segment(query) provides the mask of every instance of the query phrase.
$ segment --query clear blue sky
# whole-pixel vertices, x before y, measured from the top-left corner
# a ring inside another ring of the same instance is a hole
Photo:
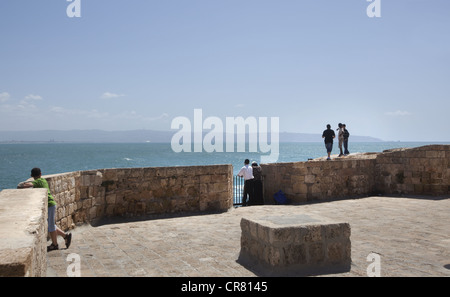
[[[1,0],[0,5],[0,130],[81,129],[123,130],[140,129],[170,130],[172,118],[179,116],[192,117],[194,108],[203,108],[203,115],[224,118],[228,116],[280,117],[280,131],[311,133],[321,133],[329,122],[335,128],[339,122],[346,123],[352,134],[377,137],[384,140],[421,141],[450,141],[450,2],[446,0],[381,0],[381,18],[369,18],[365,12],[370,3],[365,0],[140,0],[81,0],[81,18],[69,18],[65,10],[70,3],[64,0]]]

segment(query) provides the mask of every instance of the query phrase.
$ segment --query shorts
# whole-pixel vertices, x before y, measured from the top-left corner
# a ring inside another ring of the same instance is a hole
[[[332,152],[333,144],[334,143],[325,143],[325,147],[326,147],[328,153],[331,153]]]
[[[56,231],[55,216],[56,206],[51,206],[49,207],[48,208],[48,232],[52,232]]]

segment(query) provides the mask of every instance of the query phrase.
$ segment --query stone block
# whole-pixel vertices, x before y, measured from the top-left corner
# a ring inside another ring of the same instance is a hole
[[[289,276],[323,274],[350,270],[351,258],[350,225],[348,223],[334,222],[316,215],[294,215],[292,216],[269,216],[253,219],[241,218],[241,249],[238,262],[264,276]]]
[[[305,178],[305,183],[310,184],[312,184],[316,182],[316,176],[314,175],[306,175]]]

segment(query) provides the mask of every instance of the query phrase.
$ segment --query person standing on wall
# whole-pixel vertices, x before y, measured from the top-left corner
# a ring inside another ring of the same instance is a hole
[[[263,192],[262,169],[259,165],[258,165],[256,161],[252,162],[253,175],[254,177],[253,181],[254,195],[254,204],[257,205],[264,205]]]
[[[31,171],[31,176],[34,180],[30,182],[21,182],[18,186],[19,189],[28,188],[46,188],[48,193],[48,230],[52,243],[51,245],[47,247],[47,251],[57,250],[59,249],[57,239],[58,235],[64,238],[66,248],[70,248],[69,247],[71,243],[72,234],[63,232],[61,229],[56,226],[55,221],[56,207],[56,203],[50,191],[47,181],[42,177],[40,168],[33,168]]]
[[[244,187],[242,204],[243,206],[252,205],[254,201],[253,202],[254,198],[253,199],[254,194],[253,179],[254,179],[252,166],[251,168],[249,159],[244,160],[244,165],[241,169],[237,175],[244,178]],[[248,203],[247,200],[247,195],[248,197]]]
[[[338,126],[338,130],[337,128],[338,134],[338,139],[340,152],[339,157],[343,156],[344,154],[342,146],[343,146],[343,141],[344,139],[343,134],[344,132],[342,123],[339,123]]]
[[[348,150],[348,141],[350,134],[348,130],[346,128],[346,124],[343,124],[343,131],[344,129],[343,136],[344,153],[344,156],[346,156],[350,154],[350,152]]]
[[[329,123],[327,126],[327,130],[324,130],[323,135],[322,133],[322,138],[324,138],[325,146],[327,150],[328,156],[327,160],[331,160],[331,154],[333,146],[333,140],[335,137],[335,132],[331,129],[331,125]]]

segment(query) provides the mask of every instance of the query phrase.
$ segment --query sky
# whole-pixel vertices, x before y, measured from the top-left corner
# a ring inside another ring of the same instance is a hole
[[[201,109],[203,117],[256,117],[278,117],[280,132],[321,133],[329,123],[336,128],[338,123],[346,123],[351,135],[371,136],[388,141],[450,141],[449,122],[450,100],[450,6],[449,0],[372,0],[378,3],[361,0],[164,0],[75,0],[81,5],[65,0],[0,0],[0,131],[98,129],[110,131],[145,129],[170,131],[173,119],[182,116],[194,120],[194,109]],[[69,17],[68,6],[72,13],[80,12],[80,16]]]

